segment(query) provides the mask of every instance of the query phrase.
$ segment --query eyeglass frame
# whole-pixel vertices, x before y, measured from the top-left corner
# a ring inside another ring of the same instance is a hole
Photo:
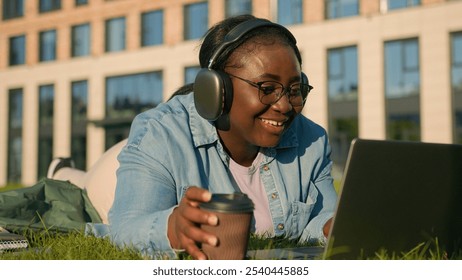
[[[267,80],[258,82],[254,82],[235,75],[228,73],[227,74],[231,77],[233,77],[245,82],[250,85],[258,89],[259,99],[262,104],[271,106],[275,104],[285,95],[288,97],[289,103],[293,106],[297,107],[299,106],[303,106],[310,92],[314,87],[309,84],[304,83],[300,82],[292,84],[286,87],[281,83],[277,81],[273,80]],[[263,92],[262,94],[262,89],[261,85],[268,82],[270,82],[275,83],[280,85],[282,90],[281,91],[278,95],[277,99],[273,102],[271,104],[267,104],[262,102],[263,97],[266,96]],[[291,92],[290,91],[294,85],[304,85],[308,87],[307,93],[305,97],[304,98],[302,93],[302,95],[303,99],[301,104],[299,105],[295,105],[290,102],[291,98],[287,95]]]

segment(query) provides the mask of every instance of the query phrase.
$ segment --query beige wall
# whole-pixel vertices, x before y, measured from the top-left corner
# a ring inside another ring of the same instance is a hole
[[[0,55],[0,186],[6,182],[8,100],[7,89],[18,87],[24,88],[23,179],[25,184],[33,184],[36,179],[38,122],[38,86],[52,82],[55,86],[55,130],[53,135],[56,144],[53,150],[54,156],[70,156],[70,85],[72,81],[87,79],[89,88],[89,103],[88,116],[90,120],[103,119],[105,112],[104,81],[107,76],[136,73],[145,71],[162,70],[164,79],[164,101],[178,87],[182,85],[185,66],[197,65],[198,41],[182,41],[183,28],[182,21],[184,3],[197,1],[172,1],[122,0],[110,2],[99,0],[88,6],[74,8],[71,1],[63,1],[63,11],[41,15],[36,12],[36,1],[26,1],[26,15],[23,19],[0,22],[0,51],[7,49],[9,36],[27,33],[27,66],[8,67],[8,55]],[[328,48],[352,45],[358,45],[359,83],[359,128],[361,138],[385,139],[385,106],[383,76],[383,41],[418,36],[420,49],[422,141],[450,143],[452,139],[452,117],[449,69],[449,32],[462,30],[462,1],[425,1],[428,5],[381,14],[379,1],[362,0],[360,5],[363,16],[324,21],[323,0],[304,0],[305,24],[289,27],[297,38],[304,62],[303,68],[315,87],[303,112],[326,128],[328,121],[326,86],[326,54]],[[156,9],[164,7],[165,32],[165,45],[140,48],[138,40],[140,11]],[[109,18],[122,15],[127,17],[127,51],[108,54],[104,52],[104,21]],[[92,55],[84,58],[70,58],[70,25],[91,22],[92,38]],[[38,64],[38,31],[58,27],[58,61]],[[104,151],[104,130],[91,124],[88,128],[87,166],[91,166]],[[223,18],[224,0],[209,1],[209,25],[214,24]],[[274,0],[254,0],[254,7],[259,16],[273,17]]]

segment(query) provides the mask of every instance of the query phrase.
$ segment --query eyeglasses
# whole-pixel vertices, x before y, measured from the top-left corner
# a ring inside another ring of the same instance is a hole
[[[239,79],[258,89],[259,97],[262,104],[268,105],[272,105],[278,102],[284,94],[287,95],[289,101],[292,106],[302,106],[307,98],[308,94],[313,88],[311,85],[302,83],[296,83],[286,87],[279,82],[275,81],[263,81],[255,83],[251,81],[228,73],[229,76]]]

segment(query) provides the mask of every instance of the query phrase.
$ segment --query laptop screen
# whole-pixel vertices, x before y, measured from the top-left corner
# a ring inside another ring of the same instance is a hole
[[[355,139],[351,145],[343,177],[337,209],[326,250],[327,258],[334,259],[346,259],[369,258],[382,249],[390,253],[408,252],[423,242],[431,242],[437,239],[440,248],[447,250],[449,254],[459,247],[462,234],[462,145],[395,141]]]

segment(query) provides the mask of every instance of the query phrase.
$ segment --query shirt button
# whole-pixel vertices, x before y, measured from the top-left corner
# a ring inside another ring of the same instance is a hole
[[[269,166],[268,165],[264,165],[263,169],[264,171],[268,171],[269,170]]]
[[[279,230],[283,230],[284,228],[284,224],[281,223],[277,225],[277,227]]]
[[[277,193],[272,193],[272,196],[271,194],[272,199],[276,199],[277,197]]]

